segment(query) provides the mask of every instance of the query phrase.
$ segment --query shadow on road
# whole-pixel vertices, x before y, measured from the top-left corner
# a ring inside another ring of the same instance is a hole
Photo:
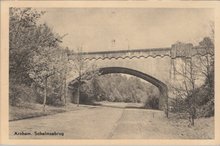
[[[127,109],[153,109],[151,108],[146,108],[143,104],[129,103],[119,103],[121,104],[116,103],[112,102],[114,103],[100,103],[84,104],[81,105],[88,105],[93,106],[89,108],[104,107],[112,108]],[[160,109],[156,109],[154,110],[158,110]]]
[[[138,109],[147,109],[143,106],[134,106],[128,105],[130,106],[126,106],[125,108],[129,108]]]
[[[126,109],[148,109],[146,107],[138,105],[123,105],[125,106],[121,105],[112,105],[102,104],[98,104],[94,106],[107,107],[113,108]]]

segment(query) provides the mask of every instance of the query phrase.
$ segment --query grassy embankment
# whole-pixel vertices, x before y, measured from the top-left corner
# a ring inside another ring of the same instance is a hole
[[[70,103],[65,106],[58,107],[52,106],[46,106],[46,110],[47,111],[43,112],[41,104],[29,104],[25,106],[20,107],[12,106],[9,107],[9,121],[13,121],[25,119],[37,117],[50,115],[64,112],[78,110],[78,109],[82,109],[89,106],[81,105],[78,107],[77,108],[76,104],[73,104]]]
[[[189,120],[185,118],[181,118],[175,114],[170,113],[170,116],[168,120],[170,124],[176,128],[177,129],[177,133],[179,136],[180,134],[182,138],[186,138],[187,140],[190,136],[190,139],[213,139],[214,137],[214,117],[203,118],[205,117],[195,119],[195,125],[193,126],[191,126]]]

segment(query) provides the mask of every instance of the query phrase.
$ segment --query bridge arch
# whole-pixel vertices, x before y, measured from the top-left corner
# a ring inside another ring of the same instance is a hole
[[[159,89],[160,93],[159,108],[162,109],[167,109],[168,91],[167,85],[161,81],[149,75],[139,71],[128,68],[122,67],[103,67],[98,69],[100,74],[101,75],[117,73],[127,74],[130,75],[135,76],[144,80],[148,82],[149,82],[154,85]],[[77,79],[76,79],[69,83],[69,87],[74,86],[78,86]]]

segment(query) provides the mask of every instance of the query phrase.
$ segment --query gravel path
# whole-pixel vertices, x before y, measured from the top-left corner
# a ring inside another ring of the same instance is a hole
[[[138,109],[138,110],[133,108],[131,109],[125,109],[123,113],[121,118],[117,121],[117,126],[114,130],[110,136],[110,138],[115,139],[123,139],[128,138],[128,139],[132,138],[141,139],[154,139],[156,138],[161,139],[180,138],[177,134],[175,128],[168,124],[167,120],[165,117],[163,112],[154,110]]]

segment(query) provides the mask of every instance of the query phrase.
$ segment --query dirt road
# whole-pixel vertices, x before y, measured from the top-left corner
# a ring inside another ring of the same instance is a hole
[[[40,139],[45,138],[50,139],[54,138],[69,139],[124,139],[128,138],[135,139],[172,139],[181,138],[181,136],[178,132],[176,127],[170,124],[162,111],[141,109],[132,107],[128,108],[123,108],[127,105],[124,104],[120,106],[92,106],[82,109],[78,110],[54,115],[10,122],[10,138],[23,138],[27,139],[29,138]],[[46,133],[46,135],[42,135]]]

